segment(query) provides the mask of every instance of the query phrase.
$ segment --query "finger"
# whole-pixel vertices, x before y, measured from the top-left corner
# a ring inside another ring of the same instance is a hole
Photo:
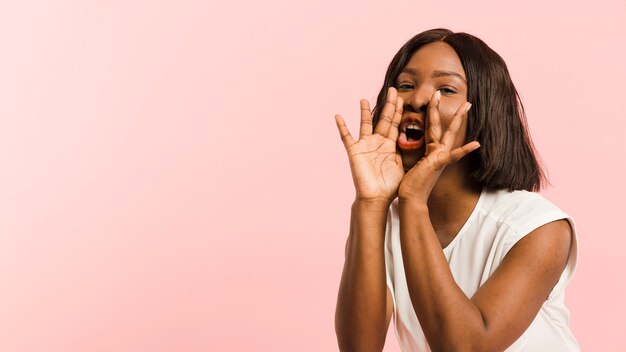
[[[434,162],[433,163],[434,168],[438,170],[439,169],[453,163],[458,161],[465,156],[470,153],[474,150],[480,147],[480,145],[477,141],[473,141],[451,151],[438,153]]]
[[[439,108],[441,93],[438,89],[433,95],[429,103],[427,113],[427,121],[428,127],[425,134],[425,140],[427,144],[434,142],[436,143],[440,141],[442,133],[441,128],[439,112]]]
[[[387,99],[382,111],[378,122],[374,132],[385,136],[387,135],[392,123],[395,110],[396,106],[397,94],[396,88],[390,87],[387,94]]]
[[[361,122],[359,135],[359,139],[365,136],[371,135],[373,130],[372,124],[372,120],[371,111],[369,103],[366,99],[360,100]]]
[[[335,115],[336,124],[338,128],[341,138],[342,141],[345,147],[348,148],[356,142],[352,136],[351,135],[343,119],[340,115]]]
[[[427,143],[425,149],[425,155],[429,155],[434,152],[435,152],[440,149],[440,145],[439,145],[436,143]]]
[[[395,142],[397,139],[399,132],[399,125],[402,117],[403,111],[403,105],[404,103],[402,98],[401,97],[397,97],[397,102],[394,115],[393,118],[390,129],[389,128],[388,138],[389,138]]]
[[[447,163],[447,164],[455,162],[459,160],[468,154],[480,147],[480,146],[479,142],[475,141],[471,141],[473,142],[468,143],[461,147],[455,149],[451,151],[449,155],[450,159]]]
[[[444,134],[442,138],[442,143],[447,146],[451,148],[454,144],[456,136],[461,126],[463,119],[465,119],[468,111],[471,105],[468,101],[460,106],[457,110]]]

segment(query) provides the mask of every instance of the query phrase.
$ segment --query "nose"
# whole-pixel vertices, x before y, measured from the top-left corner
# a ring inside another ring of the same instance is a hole
[[[426,87],[416,87],[411,91],[409,96],[403,97],[405,102],[404,107],[405,111],[421,113],[426,113],[428,104],[431,98],[435,91]]]

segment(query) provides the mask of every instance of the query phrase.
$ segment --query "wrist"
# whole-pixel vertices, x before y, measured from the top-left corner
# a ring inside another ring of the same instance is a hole
[[[407,209],[411,211],[411,213],[422,212],[428,213],[428,208],[427,201],[428,200],[411,196],[409,197],[399,197],[398,202],[399,209],[402,210]]]
[[[354,201],[352,206],[353,210],[372,211],[382,211],[386,214],[391,204],[392,200],[384,199],[376,199],[368,198],[366,199],[357,197]]]
[[[428,195],[422,194],[417,194],[414,192],[401,192],[403,193],[399,193],[398,198],[399,203],[410,204],[427,204],[428,199]]]
[[[399,201],[415,203],[420,202],[426,203],[432,188],[428,187],[423,187],[426,186],[422,184],[418,185],[412,185],[408,183],[404,183],[399,186],[398,197]]]

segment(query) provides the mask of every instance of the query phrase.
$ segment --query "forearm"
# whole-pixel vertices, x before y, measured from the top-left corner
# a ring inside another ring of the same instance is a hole
[[[399,207],[401,244],[404,265],[410,297],[415,311],[426,337],[433,351],[442,350],[448,351],[463,350],[474,350],[482,344],[486,335],[486,328],[481,313],[478,308],[465,294],[455,282],[437,236],[430,221],[427,205],[423,203],[400,200]]]
[[[356,200],[352,207],[351,222],[342,277],[339,290],[335,319],[335,325],[339,346],[342,351],[382,351],[386,335],[386,280],[384,254],[384,236],[389,203],[367,203]]]

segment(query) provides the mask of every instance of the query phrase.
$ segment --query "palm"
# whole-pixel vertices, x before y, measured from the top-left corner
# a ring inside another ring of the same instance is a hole
[[[369,104],[366,100],[361,100],[361,123],[359,141],[353,138],[347,128],[341,116],[336,115],[336,121],[344,145],[348,153],[354,183],[356,188],[357,198],[365,199],[391,201],[397,194],[398,188],[404,174],[401,157],[396,150],[396,142],[398,134],[398,127],[402,114],[402,99],[397,97],[396,89],[390,88],[387,101],[381,113],[381,118],[374,131]]]
[[[401,180],[404,174],[401,157],[396,150],[396,143],[391,139],[378,134],[362,137],[359,141],[347,148],[356,190],[358,194],[364,198],[374,198],[387,199],[394,198]]]

